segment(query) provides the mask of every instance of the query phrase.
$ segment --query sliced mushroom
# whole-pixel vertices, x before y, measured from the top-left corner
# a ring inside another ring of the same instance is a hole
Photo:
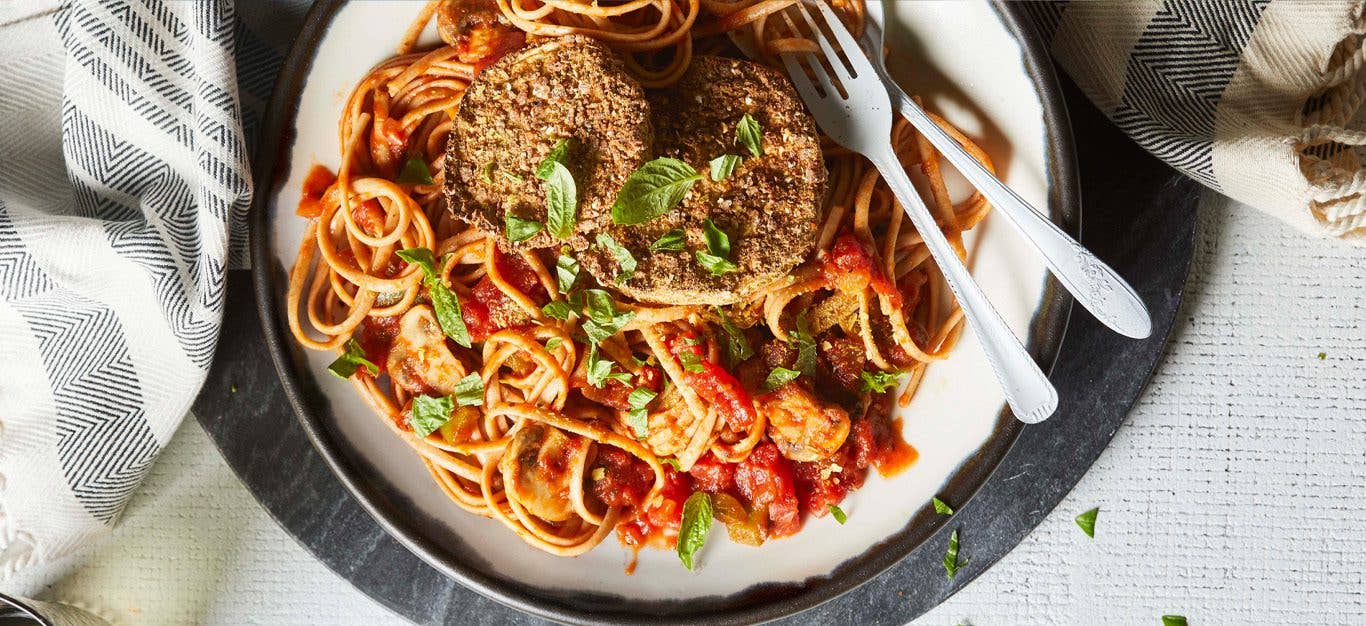
[[[756,407],[768,420],[767,434],[786,459],[799,462],[810,462],[827,458],[837,451],[847,438],[851,424],[847,412],[838,406],[820,401],[798,383],[790,382],[770,392],[756,397]]]
[[[466,373],[466,368],[452,353],[446,343],[446,337],[429,305],[417,305],[406,312],[400,320],[398,332],[387,360],[387,368],[390,376],[398,385],[415,394],[431,394],[450,395],[454,393],[454,386]]]
[[[550,522],[562,522],[568,520],[575,512],[570,498],[573,467],[581,465],[589,447],[588,440],[543,424],[535,423],[524,426],[513,438],[499,462],[499,466],[507,493],[535,516]]]

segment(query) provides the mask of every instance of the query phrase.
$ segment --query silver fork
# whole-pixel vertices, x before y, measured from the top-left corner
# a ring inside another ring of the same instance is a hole
[[[883,57],[884,27],[882,0],[867,0],[864,40],[867,54],[900,113],[994,206],[1041,255],[1051,271],[1071,294],[1103,324],[1121,334],[1133,338],[1147,338],[1151,333],[1151,318],[1143,302],[1131,287],[1110,268],[1011,190],[979,163],[955,140],[938,126],[900,87],[887,72]]]
[[[847,58],[847,65],[807,11],[805,0],[801,0],[794,6],[807,23],[836,77],[831,78],[815,53],[791,52],[780,55],[790,78],[823,131],[835,142],[868,158],[882,175],[915,226],[961,305],[970,326],[974,329],[1014,415],[1024,423],[1038,423],[1055,412],[1059,398],[1055,389],[980,290],[901,167],[891,144],[892,112],[888,91],[854,39],[823,1],[814,2]],[[820,87],[813,83],[798,59],[805,60]],[[849,96],[841,96],[836,79]]]

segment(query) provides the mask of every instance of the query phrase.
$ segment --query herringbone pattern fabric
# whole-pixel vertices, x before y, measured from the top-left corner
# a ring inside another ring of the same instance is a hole
[[[284,52],[238,19],[232,1],[83,0],[60,6],[54,2],[26,4],[27,14],[3,15],[0,39],[0,408],[0,576],[31,563],[54,559],[108,529],[185,413],[208,370],[220,330],[226,269],[246,265],[246,212],[253,193],[247,154]]]
[[[1362,3],[1336,0],[1108,0],[1101,2],[1032,1],[1026,9],[1059,63],[1110,119],[1147,150],[1205,185],[1276,216],[1307,232],[1366,243],[1366,124],[1358,116],[1366,89],[1366,50],[1362,46],[1366,25]]]

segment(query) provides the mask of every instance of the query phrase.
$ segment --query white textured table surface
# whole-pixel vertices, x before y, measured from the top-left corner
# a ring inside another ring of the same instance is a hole
[[[1159,624],[1163,613],[1184,614],[1193,625],[1267,623],[1366,624],[1366,250],[1306,238],[1253,211],[1209,195],[1202,206],[1202,231],[1184,308],[1163,364],[1129,420],[1089,474],[1045,522],[1001,562],[918,624]],[[100,544],[45,572],[30,572],[0,586],[10,592],[86,605],[123,624],[290,623],[369,624],[400,621],[316,562],[267,517],[227,467],[193,418],[188,419],[156,465],[117,530]],[[1094,540],[1083,535],[1071,518],[1092,506],[1101,506]]]

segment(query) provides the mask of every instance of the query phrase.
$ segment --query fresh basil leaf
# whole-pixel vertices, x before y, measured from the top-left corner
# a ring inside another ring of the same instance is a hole
[[[616,333],[630,321],[635,315],[634,311],[618,312],[609,293],[599,289],[590,289],[583,292],[585,300],[584,311],[588,318],[584,323],[582,327],[590,342],[596,344]]]
[[[667,212],[679,203],[696,181],[701,179],[701,175],[693,168],[680,160],[666,157],[661,157],[648,162],[631,174],[619,192],[612,208],[612,216],[614,224],[625,225],[638,224],[650,221]]]
[[[685,235],[682,229],[674,229],[667,232],[650,245],[650,250],[655,252],[670,251],[681,251],[685,250]]]
[[[747,148],[754,157],[762,156],[763,152],[762,141],[762,131],[760,125],[750,114],[746,113],[737,124],[736,141]]]
[[[714,275],[719,276],[738,271],[738,266],[730,260],[700,251],[695,251],[695,257],[698,263],[705,269]]]
[[[841,508],[833,504],[827,505],[828,510],[837,522],[842,525],[845,524],[848,518],[845,512]]]
[[[415,155],[407,160],[396,181],[402,184],[425,184],[429,185],[434,183],[431,173],[425,161],[419,155]]]
[[[636,410],[645,409],[654,399],[658,395],[653,390],[642,387],[634,390],[628,395],[628,403],[631,409]]]
[[[542,312],[552,318],[562,321],[567,321],[570,315],[573,311],[569,302],[560,300],[549,302],[542,307]]]
[[[743,331],[732,322],[723,309],[718,307],[714,309],[721,321],[726,340],[722,345],[725,349],[727,366],[732,369],[737,365],[753,356],[754,352]]]
[[[575,258],[566,254],[561,254],[557,260],[556,268],[558,288],[561,294],[568,294],[575,282],[580,270],[580,264]]]
[[[472,338],[464,321],[459,300],[455,293],[444,283],[437,268],[437,260],[431,250],[424,248],[413,248],[398,251],[396,255],[407,262],[419,265],[425,275],[423,283],[427,287],[435,315],[445,334],[461,346],[469,348],[472,344]]]
[[[621,372],[613,373],[612,369],[616,362],[601,358],[596,344],[592,344],[588,355],[587,380],[593,387],[602,388],[610,380],[616,380],[625,384],[632,383],[632,377],[629,373]]]
[[[692,494],[684,503],[680,528],[677,543],[677,552],[682,563],[690,571],[694,569],[694,556],[703,546],[712,524],[713,508],[710,496],[705,492],[699,491]]]
[[[772,369],[765,382],[765,388],[770,391],[796,379],[801,375],[800,371],[779,367]]]
[[[713,159],[709,162],[710,178],[714,181],[722,181],[730,177],[743,158],[736,155],[726,154]]]
[[[951,515],[955,512],[949,505],[937,497],[933,497],[932,501],[936,513],[943,515]]]
[[[697,373],[704,371],[704,367],[700,356],[691,351],[683,351],[678,353],[679,362],[681,366],[685,371]]]
[[[425,275],[429,277],[437,274],[437,259],[432,251],[426,248],[412,248],[408,249],[400,250],[395,253],[398,257],[408,263],[418,265]]]
[[[675,458],[669,457],[671,458],[665,458],[660,460],[662,464],[668,465],[676,471],[682,471],[681,463]]]
[[[731,249],[730,245],[729,236],[712,222],[709,218],[705,218],[703,230],[709,253],[715,256],[725,258],[729,257]]]
[[[547,231],[556,238],[565,240],[573,236],[577,223],[577,193],[575,181],[567,167],[560,163],[550,162],[549,167],[550,171],[548,176],[544,178],[547,209]]]
[[[806,375],[815,376],[817,361],[817,353],[816,344],[810,330],[806,311],[802,311],[797,317],[796,322],[797,328],[790,332],[790,337],[798,353],[794,368]]]
[[[532,237],[542,230],[543,226],[540,222],[535,221],[518,217],[508,213],[505,217],[506,236],[513,243],[524,241]]]
[[[1088,536],[1094,538],[1095,521],[1099,511],[1099,506],[1077,516],[1074,521]]]
[[[481,376],[477,373],[471,373],[457,381],[453,390],[455,401],[461,406],[477,406],[482,404],[484,399],[484,385]]]
[[[379,375],[379,367],[367,359],[364,350],[357,340],[353,338],[347,341],[345,345],[345,352],[341,355],[328,366],[328,370],[339,378],[348,379],[363,365],[372,375]]]
[[[560,347],[563,343],[562,339],[558,337],[553,337],[546,341],[545,346],[546,350],[553,351]]]
[[[412,401],[409,417],[409,423],[413,431],[417,436],[425,438],[450,420],[455,404],[451,397],[433,397],[425,395],[417,395]]]
[[[959,544],[958,530],[954,530],[951,535],[949,546],[943,560],[943,564],[948,578],[952,579],[960,568],[967,565],[969,559],[958,560]]]
[[[612,254],[618,265],[620,272],[615,280],[618,285],[629,280],[637,268],[637,261],[629,250],[617,242],[608,233],[598,233],[596,239],[597,244]]]
[[[555,164],[566,165],[570,144],[570,138],[560,138],[539,164],[535,173],[538,179],[542,180],[546,180],[550,177]]]
[[[861,389],[866,392],[877,393],[882,393],[897,387],[900,381],[902,374],[901,372],[876,372],[860,371]]]
[[[1162,618],[1163,626],[1188,626],[1186,617],[1177,615],[1163,615]]]
[[[637,439],[643,440],[649,435],[648,424],[648,411],[644,409],[633,409],[628,414],[628,422],[632,429]]]

